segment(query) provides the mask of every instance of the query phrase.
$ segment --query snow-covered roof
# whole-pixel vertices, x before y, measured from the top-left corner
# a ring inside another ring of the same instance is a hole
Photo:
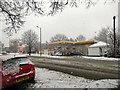
[[[110,45],[104,42],[100,41],[88,47],[104,47]]]

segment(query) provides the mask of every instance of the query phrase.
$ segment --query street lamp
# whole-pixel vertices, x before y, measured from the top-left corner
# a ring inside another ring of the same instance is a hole
[[[41,27],[37,26],[36,27],[40,29],[40,57],[41,55]]]
[[[116,39],[115,26],[115,22],[116,16],[113,16],[113,26],[114,38],[114,58],[116,55]]]

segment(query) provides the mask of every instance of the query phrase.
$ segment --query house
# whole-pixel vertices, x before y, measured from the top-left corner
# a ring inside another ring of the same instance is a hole
[[[104,42],[100,41],[94,44],[89,46],[88,49],[88,55],[91,56],[104,56],[105,52],[106,51],[107,51],[109,47],[108,46],[110,45]]]

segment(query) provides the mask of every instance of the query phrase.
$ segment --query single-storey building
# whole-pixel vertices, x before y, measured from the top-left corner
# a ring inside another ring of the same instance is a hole
[[[88,55],[88,46],[89,46],[95,43],[97,41],[93,40],[86,40],[88,41],[84,41],[76,42],[66,41],[52,42],[48,44],[49,48],[49,54],[52,55]]]
[[[108,46],[110,45],[104,42],[100,41],[94,44],[89,46],[88,49],[88,55],[91,56],[104,56],[105,52],[110,48]]]

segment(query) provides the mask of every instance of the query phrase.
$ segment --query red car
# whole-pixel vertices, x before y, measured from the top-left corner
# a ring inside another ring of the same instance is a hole
[[[0,84],[1,82],[0,87],[3,88],[10,87],[10,86],[26,81],[30,81],[34,80],[35,76],[35,67],[33,63],[31,62],[27,56],[23,56],[17,55],[18,56],[12,55],[0,55],[0,62],[1,60],[0,67]]]

